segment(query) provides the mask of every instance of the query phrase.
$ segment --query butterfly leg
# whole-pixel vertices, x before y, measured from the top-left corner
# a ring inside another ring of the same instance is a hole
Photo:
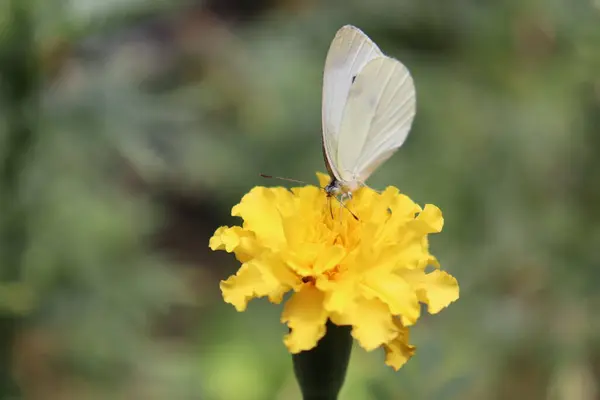
[[[345,194],[342,194],[339,199],[340,204],[339,211],[339,220],[341,221],[343,210],[344,208]]]
[[[340,218],[341,220],[343,209],[345,208],[354,216],[350,210],[348,208],[345,203],[350,200],[352,199],[352,193],[350,192],[344,192],[340,197]]]
[[[328,196],[328,201],[330,212],[331,217],[333,221],[334,216],[333,215],[333,210],[332,205],[331,198],[332,197]]]

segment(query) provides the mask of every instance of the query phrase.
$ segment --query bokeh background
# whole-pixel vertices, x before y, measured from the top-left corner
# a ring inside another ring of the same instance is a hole
[[[1,399],[118,399],[299,400],[299,394],[282,338],[286,328],[279,323],[280,307],[255,300],[244,314],[223,303],[217,284],[237,269],[232,256],[208,251],[208,238],[219,225],[236,223],[229,211],[252,186],[276,184],[259,178],[259,172],[316,182],[315,171],[324,171],[320,145],[321,73],[329,44],[339,26],[350,23],[362,28],[386,53],[402,60],[414,75],[419,106],[413,130],[404,147],[368,181],[375,189],[394,184],[420,204],[435,203],[445,212],[445,231],[432,239],[433,252],[461,285],[461,299],[439,315],[424,317],[412,331],[417,355],[397,374],[383,364],[383,354],[355,348],[341,400],[461,399],[586,400],[600,399],[600,4],[597,0],[433,0],[342,0],[323,2],[311,0],[111,0],[5,0],[0,3],[0,389]]]

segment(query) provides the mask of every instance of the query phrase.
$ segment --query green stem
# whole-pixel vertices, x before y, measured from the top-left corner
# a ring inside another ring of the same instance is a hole
[[[338,326],[328,321],[326,334],[313,349],[292,355],[295,375],[301,390],[304,400],[337,400],[345,379],[352,347],[351,326]]]

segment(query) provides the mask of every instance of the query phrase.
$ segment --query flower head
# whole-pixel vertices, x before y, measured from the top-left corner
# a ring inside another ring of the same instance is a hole
[[[243,218],[243,226],[219,227],[210,241],[210,249],[232,252],[242,264],[237,273],[221,283],[222,297],[239,311],[244,311],[251,298],[266,297],[273,303],[280,303],[287,292],[293,292],[285,304],[281,319],[291,329],[283,341],[292,354],[313,348],[324,335],[327,319],[338,325],[352,325],[352,336],[368,351],[383,347],[386,353],[386,363],[397,370],[413,355],[415,348],[408,343],[409,337],[408,328],[420,318],[420,303],[427,304],[429,313],[436,313],[458,298],[459,290],[456,279],[440,269],[437,260],[429,252],[427,234],[441,232],[443,221],[441,210],[429,204],[422,208],[392,186],[380,194],[366,187],[359,189],[345,205],[357,216],[358,220],[314,185],[294,189],[255,187],[232,210],[232,215]],[[327,175],[318,174],[322,187],[327,183]]]

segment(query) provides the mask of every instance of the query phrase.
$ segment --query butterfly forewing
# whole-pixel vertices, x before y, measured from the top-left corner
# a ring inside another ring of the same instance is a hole
[[[342,118],[338,139],[337,157],[334,162],[341,181],[363,183],[376,168],[393,154],[404,142],[410,130],[416,110],[415,88],[409,72],[403,64],[396,60],[388,57],[380,57],[369,61],[358,74],[349,91]]]
[[[323,148],[328,169],[333,178],[341,179],[339,168],[336,162],[338,157],[339,137],[341,131],[342,117],[350,89],[358,74],[368,62],[383,55],[375,43],[368,38],[364,33],[354,26],[347,25],[338,30],[330,46],[327,56],[324,73],[322,114]]]

